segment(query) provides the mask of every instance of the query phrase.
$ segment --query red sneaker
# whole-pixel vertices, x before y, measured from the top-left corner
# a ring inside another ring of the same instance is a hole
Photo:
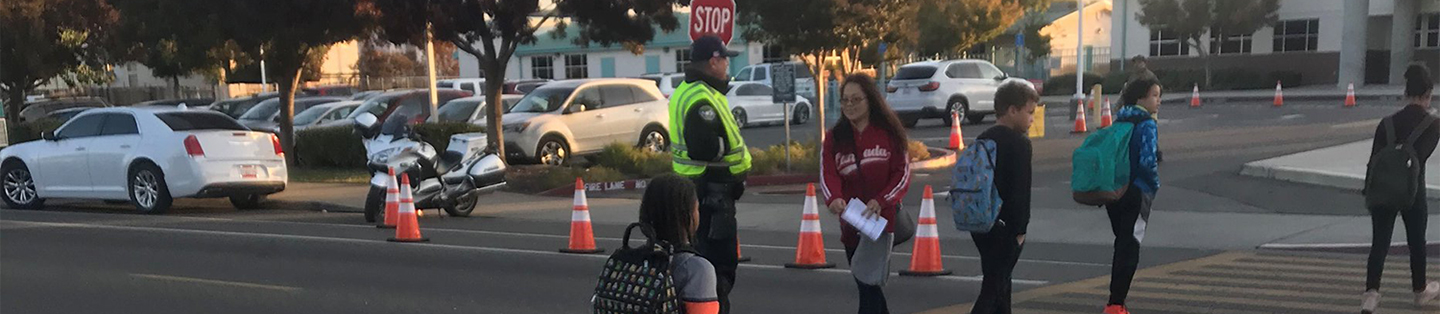
[[[1104,314],[1129,314],[1128,310],[1122,305],[1107,305],[1104,310]]]

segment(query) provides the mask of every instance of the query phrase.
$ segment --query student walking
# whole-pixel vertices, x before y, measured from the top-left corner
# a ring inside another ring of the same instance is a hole
[[[1115,237],[1109,300],[1104,310],[1105,314],[1129,314],[1125,302],[1138,265],[1140,245],[1143,239],[1153,200],[1160,186],[1158,177],[1157,148],[1158,132],[1156,123],[1152,116],[1158,112],[1162,88],[1157,81],[1150,79],[1140,79],[1127,84],[1122,95],[1122,103],[1126,105],[1118,111],[1118,121],[1134,121],[1135,125],[1131,134],[1129,145],[1131,182],[1122,196],[1116,201],[1105,205]]]
[[[1427,69],[1420,65],[1412,65],[1406,70],[1405,106],[1396,113],[1383,119],[1376,131],[1367,173],[1365,194],[1373,228],[1373,240],[1367,264],[1366,290],[1362,296],[1362,313],[1373,313],[1379,305],[1381,296],[1379,289],[1384,265],[1397,215],[1404,221],[1411,266],[1411,287],[1415,294],[1415,304],[1421,305],[1435,300],[1440,294],[1440,282],[1426,282],[1426,232],[1428,211],[1426,201],[1425,176],[1425,163],[1434,151],[1440,138],[1440,126],[1429,112],[1434,84]],[[1399,148],[1399,174],[1384,168],[1387,161],[1394,161],[1393,154]],[[1382,183],[1398,183],[1406,188],[1398,194],[1412,197],[1396,196],[1396,185]],[[1399,203],[1386,202],[1397,199],[1404,200]],[[1418,166],[1418,172],[1411,171]]]
[[[1030,217],[1032,145],[1026,134],[1033,122],[1033,115],[1040,97],[1031,87],[1015,82],[1010,82],[999,86],[995,95],[996,126],[991,127],[978,136],[976,140],[991,140],[995,142],[994,183],[1001,205],[995,225],[986,233],[972,232],[971,236],[980,255],[983,278],[979,295],[971,310],[971,314],[1011,314],[1011,275],[1022,250]]]
[[[879,215],[889,221],[882,236],[877,240],[862,239],[856,228],[841,220],[842,240],[853,272],[862,267],[885,267],[881,280],[870,283],[859,280],[862,276],[857,273],[856,283],[859,290],[859,314],[889,313],[882,287],[884,276],[888,276],[888,249],[895,244],[891,242],[897,225],[896,213],[908,189],[910,176],[906,134],[896,115],[885,102],[873,79],[863,74],[853,74],[846,78],[841,90],[842,115],[834,127],[827,132],[820,154],[822,161],[821,177],[823,194],[829,211],[837,215],[843,213],[850,199],[858,199],[866,204],[865,216]],[[883,249],[883,261],[864,260],[865,266],[857,265],[857,251],[862,241],[886,241],[867,247]]]
[[[695,187],[690,180],[671,174],[666,174],[651,180],[644,193],[639,210],[640,221],[653,227],[657,239],[673,245],[677,248],[671,258],[671,272],[677,294],[682,302],[687,314],[719,314],[719,304],[716,288],[717,276],[711,263],[706,259],[695,254],[691,245],[700,221],[699,205]]]

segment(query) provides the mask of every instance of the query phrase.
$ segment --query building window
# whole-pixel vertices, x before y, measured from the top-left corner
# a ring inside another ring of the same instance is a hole
[[[790,60],[790,56],[786,54],[780,46],[774,45],[766,45],[763,47],[762,62],[765,63],[778,63],[785,62]]]
[[[1253,34],[1246,34],[1244,35],[1231,35],[1222,41],[1217,38],[1212,37],[1209,49],[1211,54],[1247,54],[1252,52],[1252,40]]]
[[[1417,16],[1415,27],[1415,31],[1413,39],[1416,48],[1435,48],[1440,47],[1440,13],[1424,14]]]
[[[1174,33],[1156,29],[1151,31],[1149,44],[1150,43],[1149,56],[1162,56],[1189,55],[1189,46],[1185,44],[1184,40],[1180,38]]]
[[[588,78],[588,64],[587,55],[582,54],[565,55],[565,73],[567,79],[571,79]]]
[[[553,57],[549,56],[537,56],[531,57],[532,69],[532,77],[538,79],[554,79],[553,72]]]
[[[1317,51],[1319,19],[1309,19],[1307,20],[1299,20],[1281,21],[1274,28],[1274,52],[1302,51]]]
[[[684,72],[691,60],[690,49],[675,49],[675,56],[676,72]]]

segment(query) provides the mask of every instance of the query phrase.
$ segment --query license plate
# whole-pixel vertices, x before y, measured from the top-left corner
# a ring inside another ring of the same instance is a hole
[[[253,179],[258,177],[259,166],[253,165],[241,165],[240,168],[241,177],[245,179]]]

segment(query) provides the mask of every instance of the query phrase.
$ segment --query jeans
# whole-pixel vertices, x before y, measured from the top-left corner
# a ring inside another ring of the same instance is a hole
[[[1023,248],[1023,244],[1018,243],[1015,231],[1007,227],[997,225],[989,233],[970,233],[980,255],[983,279],[981,285],[980,293],[970,313],[975,314],[1011,314],[1011,283],[1013,270]]]
[[[1112,272],[1108,305],[1124,305],[1139,262],[1140,245],[1145,232],[1153,196],[1145,194],[1132,184],[1121,198],[1113,203],[1105,205],[1115,238],[1114,243],[1114,253],[1112,261]]]
[[[729,295],[735,283],[738,260],[735,213],[735,198],[732,184],[722,183],[707,183],[702,180],[697,180],[700,219],[693,247],[712,264],[717,274],[717,295],[721,314],[729,313],[730,308]]]
[[[858,314],[889,314],[888,307],[882,288],[883,287],[864,284],[858,280],[855,280],[859,294],[859,305]],[[847,261],[852,260],[857,247],[845,246]]]
[[[1415,202],[1409,210],[1395,212],[1385,211],[1379,212],[1371,211],[1373,239],[1367,265],[1367,271],[1366,290],[1379,290],[1384,265],[1390,246],[1391,239],[1397,215],[1404,221],[1406,238],[1409,251],[1411,271],[1412,287],[1413,291],[1420,291],[1425,288],[1426,280],[1426,232],[1428,211],[1425,192],[1422,185]]]

